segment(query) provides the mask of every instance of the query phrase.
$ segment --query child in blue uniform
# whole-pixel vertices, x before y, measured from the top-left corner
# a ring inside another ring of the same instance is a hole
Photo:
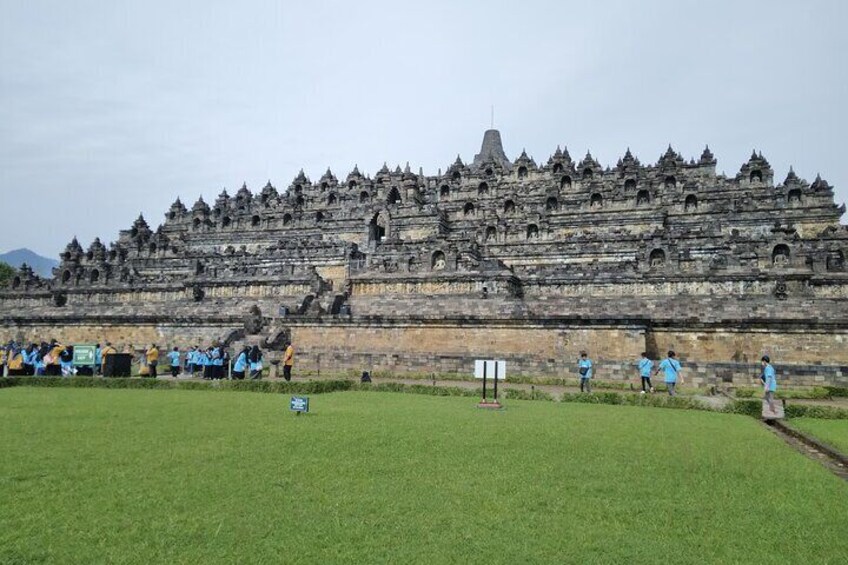
[[[233,367],[233,379],[242,380],[245,378],[245,373],[248,367],[248,359],[249,347],[245,346],[237,357]]]
[[[653,361],[648,358],[646,352],[642,352],[642,356],[637,365],[641,379],[641,384],[642,388],[641,393],[644,394],[649,390],[651,392],[655,392],[651,383],[651,371],[653,367]]]
[[[179,375],[180,371],[180,356],[178,347],[174,347],[172,351],[167,354],[168,359],[169,357],[170,363],[171,375],[175,378]]]
[[[663,370],[665,375],[665,381],[669,395],[671,396],[675,396],[676,392],[675,388],[680,375],[681,365],[675,358],[676,355],[674,351],[670,350],[667,355],[667,358],[661,362],[656,371],[655,375],[659,373],[660,370]],[[682,384],[682,377],[680,377],[680,381]]]
[[[770,412],[775,413],[774,402],[774,396],[777,388],[776,379],[776,372],[773,366],[771,365],[769,356],[765,355],[761,359],[763,369],[762,378],[764,389],[764,397],[768,404]]]
[[[590,381],[592,377],[593,369],[593,363],[588,357],[587,353],[584,351],[580,353],[580,358],[578,362],[578,371],[580,379],[580,389],[583,393],[585,388],[585,392],[591,393]]]

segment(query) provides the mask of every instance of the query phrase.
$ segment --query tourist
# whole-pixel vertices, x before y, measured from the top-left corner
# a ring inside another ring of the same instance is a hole
[[[212,380],[213,376],[214,367],[212,361],[212,347],[207,347],[203,354],[201,359],[203,367],[203,379],[208,380]]]
[[[590,381],[593,373],[593,362],[589,359],[586,351],[581,351],[579,360],[578,361],[578,370],[580,381],[580,391],[583,392],[591,393]]]
[[[49,353],[49,346],[44,342],[42,342],[37,350],[33,360],[34,370],[34,374],[37,376],[44,376],[46,373],[46,365],[44,359]]]
[[[764,397],[771,413],[776,413],[774,406],[774,398],[777,387],[776,380],[776,371],[770,362],[770,358],[767,354],[761,358],[762,370],[761,380],[763,381],[764,393]]]
[[[682,365],[675,359],[676,353],[670,349],[667,354],[667,358],[660,363],[654,374],[658,374],[663,369],[665,376],[665,382],[669,396],[676,396],[676,386]],[[680,377],[681,385],[683,381],[682,377]]]
[[[106,341],[101,353],[100,374],[103,375],[105,374],[104,368],[108,357],[112,355],[117,354],[117,349],[112,346],[111,342]]]
[[[221,357],[222,361],[222,378],[231,378],[230,374],[231,368],[231,356],[229,350],[226,346],[222,345],[221,348],[222,353]]]
[[[202,356],[203,352],[199,345],[195,345],[192,360],[192,375],[198,374],[202,379],[203,364],[202,363]]]
[[[248,366],[248,356],[250,352],[250,347],[245,346],[237,357],[233,367],[232,378],[238,380],[243,380],[245,377],[245,372]]]
[[[170,361],[170,368],[172,377],[176,378],[180,372],[180,355],[178,347],[174,347],[167,355]]]
[[[651,371],[653,367],[653,361],[649,359],[646,352],[643,352],[641,358],[638,363],[638,369],[641,379],[641,385],[642,389],[640,393],[645,394],[648,390],[651,392],[655,392],[651,382]]]
[[[157,378],[157,368],[159,356],[159,351],[155,342],[147,351],[145,355],[146,360],[149,372],[149,376],[153,378]]]
[[[37,355],[37,347],[34,343],[30,343],[30,345],[22,352],[24,375],[31,376],[35,373],[34,367],[35,363],[35,359]]]
[[[65,347],[56,340],[51,338],[50,349],[45,361],[46,369],[46,374],[49,376],[61,376],[60,356]]]
[[[283,376],[286,381],[290,381],[292,376],[292,371],[294,355],[294,350],[292,344],[289,342],[287,342],[285,347],[283,363]]]
[[[21,351],[21,359],[23,362],[23,367],[24,375],[30,376],[35,374],[35,370],[33,362],[35,359],[36,351],[34,343],[30,343],[25,349]]]
[[[257,344],[251,348],[248,358],[249,362],[250,376],[253,380],[261,379],[261,375],[263,367],[262,360],[262,354]]]
[[[76,371],[73,365],[73,346],[68,346],[63,348],[59,355],[59,363],[61,371],[61,376],[66,377],[73,376],[76,372]]]
[[[6,360],[7,374],[10,376],[18,376],[23,374],[23,356],[14,342],[10,342],[6,349]]]
[[[98,342],[95,346],[95,361],[94,374],[100,374],[102,363],[102,351],[101,347]]]
[[[194,373],[194,366],[196,351],[196,346],[191,346],[187,352],[185,356],[185,362],[184,367],[189,376],[192,377]]]
[[[223,366],[222,349],[220,345],[216,341],[213,345],[211,357],[213,367],[212,372],[212,378],[217,380],[223,378]]]

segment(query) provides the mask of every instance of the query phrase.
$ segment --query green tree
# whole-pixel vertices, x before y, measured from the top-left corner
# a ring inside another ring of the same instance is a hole
[[[15,275],[16,269],[4,262],[0,262],[0,286],[5,286],[12,278]]]

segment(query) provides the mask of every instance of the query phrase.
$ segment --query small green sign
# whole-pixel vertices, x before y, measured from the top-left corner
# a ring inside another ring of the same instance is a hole
[[[96,365],[96,347],[93,345],[74,345],[73,356],[73,364],[76,366],[92,366]]]
[[[309,412],[309,397],[304,397],[292,396],[290,403],[290,410],[294,411],[298,414],[302,412]]]

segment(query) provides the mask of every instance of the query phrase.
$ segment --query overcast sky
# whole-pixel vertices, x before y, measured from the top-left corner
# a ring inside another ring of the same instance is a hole
[[[177,195],[189,206],[201,195],[209,202],[225,187],[232,193],[244,182],[256,193],[269,178],[278,189],[286,188],[301,167],[315,181],[329,166],[341,178],[355,165],[372,174],[386,161],[434,174],[460,156],[471,160],[490,121],[490,105],[510,158],[525,150],[540,163],[562,143],[578,158],[590,149],[603,165],[613,165],[629,146],[642,163],[655,163],[669,143],[686,157],[698,157],[707,143],[718,158],[718,170],[733,176],[755,147],[769,159],[780,182],[792,164],[799,176],[811,182],[819,171],[836,188],[837,204],[848,200],[848,63],[848,1],[539,1],[301,2],[75,1],[0,0],[0,252],[23,246],[54,258],[75,234],[86,248],[95,235],[109,243],[142,212],[154,228]]]

